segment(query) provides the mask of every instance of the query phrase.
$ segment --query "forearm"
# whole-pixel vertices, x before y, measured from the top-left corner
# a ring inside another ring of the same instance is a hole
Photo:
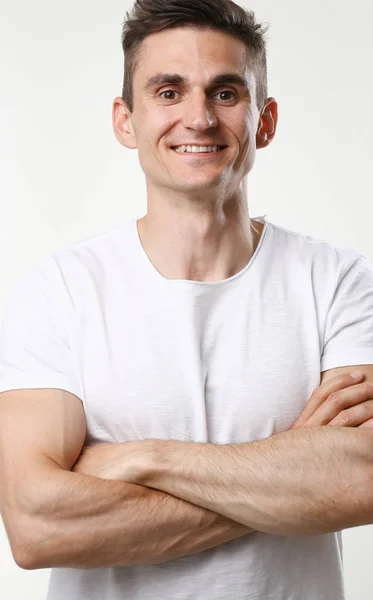
[[[53,469],[48,480],[41,486],[34,504],[37,508],[32,517],[32,527],[40,533],[36,543],[37,547],[29,551],[35,558],[35,568],[68,567],[79,568],[112,567],[159,563],[212,548],[247,534],[251,531],[248,527],[215,513],[164,493],[134,484],[114,481]]]
[[[315,427],[287,431],[262,440],[246,444],[219,445],[161,440],[149,441],[152,459],[149,467],[142,467],[138,481],[144,485],[167,492],[180,498],[218,513],[262,532],[283,535],[314,535],[372,523],[373,507],[372,464],[373,460],[373,433],[366,429],[327,427]]]

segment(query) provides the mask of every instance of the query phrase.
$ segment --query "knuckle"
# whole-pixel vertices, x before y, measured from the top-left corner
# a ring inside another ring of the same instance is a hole
[[[345,410],[341,412],[335,420],[335,422],[336,422],[342,426],[347,426],[351,424],[352,422],[351,413],[348,411]]]
[[[318,386],[312,393],[310,399],[314,399],[319,400],[323,399],[325,396],[325,392],[322,386]]]
[[[333,405],[338,404],[339,401],[339,397],[338,393],[333,393],[327,397],[327,402]]]
[[[364,382],[362,385],[363,385],[364,393],[366,393],[369,397],[373,398],[373,386],[372,384],[368,382]]]
[[[360,409],[362,414],[364,418],[371,418],[373,415],[373,401],[371,400],[367,401],[365,401],[360,404]]]

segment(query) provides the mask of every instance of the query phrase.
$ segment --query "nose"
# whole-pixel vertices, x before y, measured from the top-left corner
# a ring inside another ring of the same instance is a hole
[[[203,130],[216,126],[218,122],[212,105],[209,99],[202,93],[196,93],[190,95],[188,99],[184,102],[183,121],[184,127],[196,130]]]

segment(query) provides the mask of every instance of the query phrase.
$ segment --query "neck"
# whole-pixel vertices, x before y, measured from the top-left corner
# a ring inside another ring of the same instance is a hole
[[[170,211],[149,209],[146,215],[138,221],[138,232],[143,247],[151,262],[161,275],[168,279],[187,280],[207,282],[219,281],[229,278],[243,269],[250,261],[260,240],[263,224],[250,220],[246,204],[241,210],[229,211],[217,213],[205,212],[182,214],[180,210]]]

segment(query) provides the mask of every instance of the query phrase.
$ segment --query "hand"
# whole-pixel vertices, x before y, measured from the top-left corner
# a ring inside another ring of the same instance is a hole
[[[151,460],[151,444],[152,440],[141,440],[121,443],[101,443],[89,446],[83,446],[80,456],[73,466],[71,471],[104,479],[118,480],[125,481],[129,483],[140,483],[144,470]]]
[[[349,373],[335,377],[315,389],[310,398],[301,415],[291,428],[307,427],[328,425],[342,427],[373,428],[373,384],[364,381],[365,377],[364,373],[359,379],[352,379]]]

